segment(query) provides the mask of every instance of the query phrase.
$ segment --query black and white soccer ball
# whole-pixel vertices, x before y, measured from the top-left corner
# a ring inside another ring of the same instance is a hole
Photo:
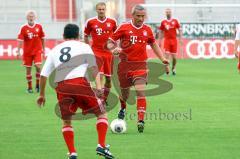
[[[112,132],[118,134],[125,133],[127,129],[127,125],[125,121],[121,119],[115,119],[111,122],[110,127]]]

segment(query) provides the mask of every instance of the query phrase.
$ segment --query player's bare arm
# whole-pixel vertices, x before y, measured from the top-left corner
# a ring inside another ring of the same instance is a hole
[[[96,66],[91,67],[90,69],[92,73],[93,78],[95,79],[96,91],[97,91],[96,94],[99,98],[103,96],[103,93],[101,83],[101,75],[98,70],[98,67]]]
[[[96,85],[96,89],[102,89],[101,86],[100,78],[100,74],[98,70],[98,67],[96,66],[92,66],[90,69],[92,73],[92,75],[95,80]]]
[[[156,40],[158,40],[160,47],[164,36],[164,33],[161,29],[158,33],[158,37],[157,35],[158,39]]]
[[[17,55],[17,58],[20,58],[21,54],[20,56],[20,50],[22,46],[23,42],[24,41],[18,40],[17,49],[17,53],[16,51]]]
[[[43,39],[41,40],[42,44],[42,49],[43,47],[42,55],[42,59],[44,59],[45,53],[45,39]]]
[[[42,41],[43,55],[45,52],[45,39],[40,40]]]
[[[88,35],[84,35],[84,42],[87,44],[89,44],[89,36]]]
[[[40,94],[37,100],[37,103],[39,107],[40,107],[44,106],[45,102],[45,90],[47,79],[47,77],[43,76],[41,76],[40,79]]]
[[[160,48],[156,42],[154,42],[154,43],[150,45],[155,55],[165,64],[169,64],[169,61],[163,56],[163,52],[161,48]]]
[[[181,46],[183,44],[182,37],[182,28],[179,28],[178,31],[178,36],[180,44]]]

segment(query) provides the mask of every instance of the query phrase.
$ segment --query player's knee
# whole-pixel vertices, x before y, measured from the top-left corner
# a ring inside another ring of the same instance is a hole
[[[39,72],[41,71],[41,66],[39,65],[35,65],[36,71]]]
[[[126,94],[122,94],[121,99],[126,102],[129,96],[129,93],[124,93]]]
[[[135,82],[135,87],[137,96],[145,96],[145,91],[144,93],[146,82],[145,80],[140,80],[142,79],[138,80]]]
[[[102,113],[98,115],[97,114],[97,118],[107,118],[107,113],[105,112],[103,113]]]
[[[31,67],[26,67],[26,73],[27,75],[31,74]]]
[[[105,79],[105,83],[109,85],[111,85],[111,77],[106,77]]]
[[[177,60],[176,55],[172,55],[172,59],[175,60]]]
[[[111,88],[112,84],[111,86],[111,82],[109,83],[107,82],[103,85],[107,88]]]
[[[111,78],[109,77],[106,78],[106,83],[111,83]]]
[[[145,97],[145,92],[142,90],[137,90],[136,93],[137,97]]]
[[[63,120],[63,126],[71,126],[71,120]]]
[[[120,98],[124,101],[126,102],[129,96],[130,91],[128,87],[127,89],[121,89],[121,96],[118,98]]]

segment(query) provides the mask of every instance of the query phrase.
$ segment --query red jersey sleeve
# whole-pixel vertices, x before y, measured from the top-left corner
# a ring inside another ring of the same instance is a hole
[[[85,35],[90,35],[91,31],[90,22],[88,20],[85,25],[84,32]]]
[[[164,28],[163,21],[162,21],[159,27],[159,30],[162,30],[163,32]]]
[[[123,35],[124,31],[123,30],[123,26],[122,25],[118,27],[112,35],[112,37],[111,35],[109,39],[114,40],[112,41],[116,41],[120,39]]]
[[[147,43],[149,44],[153,44],[155,41],[154,35],[153,34],[152,29],[149,28],[148,35],[148,39]]]
[[[45,34],[43,30],[42,25],[41,27],[40,38],[43,38],[41,39],[45,38]]]
[[[178,20],[176,20],[176,28],[179,29],[180,28],[180,24]]]
[[[18,40],[22,40],[23,42],[24,38],[24,27],[21,27],[17,38]]]

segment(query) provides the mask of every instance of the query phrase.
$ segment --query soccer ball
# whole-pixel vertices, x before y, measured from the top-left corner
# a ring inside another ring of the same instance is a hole
[[[121,133],[125,133],[127,129],[127,125],[125,121],[121,119],[115,119],[111,122],[110,127],[112,132],[115,133],[120,134]]]

